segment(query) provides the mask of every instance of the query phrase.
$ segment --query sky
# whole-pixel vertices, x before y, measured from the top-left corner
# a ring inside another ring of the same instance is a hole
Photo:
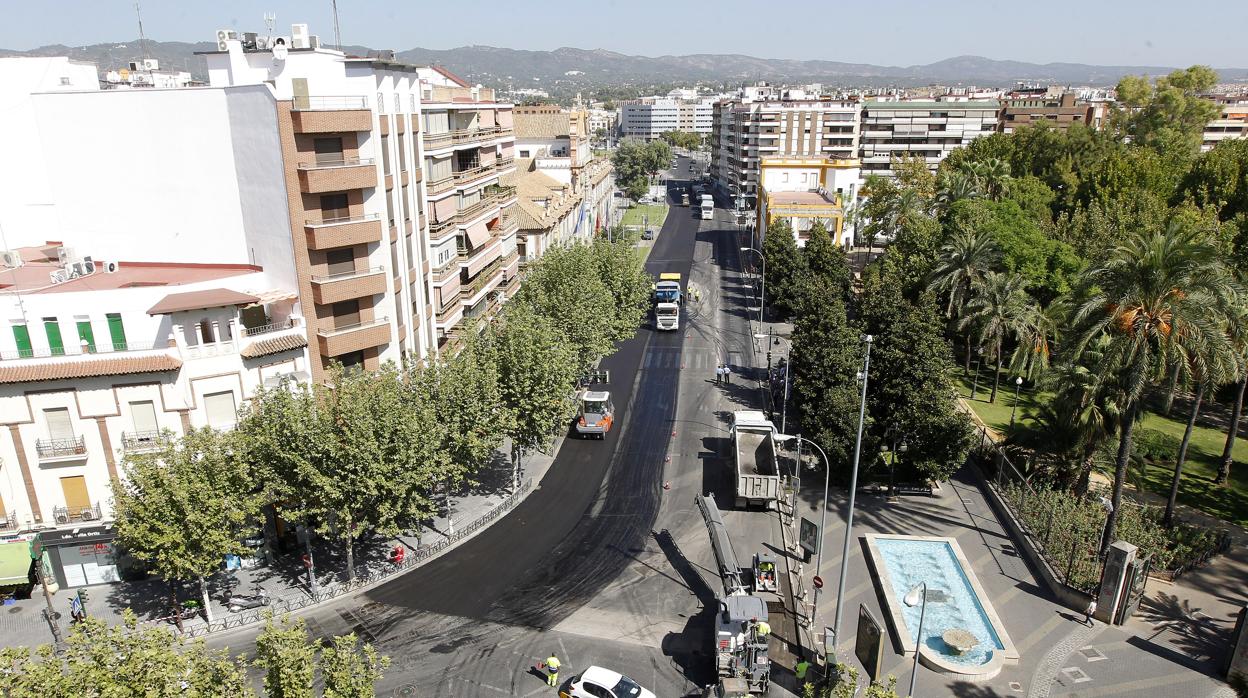
[[[902,66],[929,63],[962,54],[1039,63],[1066,62],[1117,65],[1248,67],[1248,0],[1167,0],[1047,0],[1040,2],[984,0],[909,0],[770,2],[755,0],[585,0],[578,2],[546,0],[338,0],[342,44],[401,50],[416,47],[443,49],[473,44],[541,51],[570,46],[650,56],[735,52],[765,58],[817,59]],[[219,27],[264,32],[264,12],[276,14],[276,33],[288,34],[290,23],[309,23],[311,32],[333,42],[331,0],[141,0],[144,29],[149,40],[209,41]],[[0,48],[25,49],[56,43],[72,46],[133,40],[138,34],[133,0],[0,0]]]

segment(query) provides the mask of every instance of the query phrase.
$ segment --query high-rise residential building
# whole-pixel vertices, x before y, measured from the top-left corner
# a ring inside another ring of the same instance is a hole
[[[746,207],[754,207],[759,193],[760,159],[767,157],[824,157],[835,160],[848,160],[857,157],[860,107],[856,101],[806,95],[802,90],[779,91],[762,90],[756,87],[749,94],[716,103],[713,110],[710,173],[721,190],[731,197],[743,197]]]
[[[775,222],[787,222],[799,246],[805,246],[812,227],[817,221],[822,224],[837,244],[847,247],[853,242],[853,229],[845,221],[845,209],[856,201],[860,177],[858,159],[835,159],[824,157],[762,157],[760,163],[760,191],[757,204],[758,218],[758,230],[765,234]]]
[[[1076,123],[1096,129],[1101,127],[1107,112],[1107,104],[1103,102],[1087,102],[1079,100],[1076,93],[1050,89],[1042,90],[1016,91],[1002,97],[998,118],[997,131],[1010,134],[1017,128],[1043,121],[1055,129],[1064,130]]]
[[[1220,111],[1219,116],[1204,127],[1201,152],[1209,151],[1222,140],[1242,138],[1248,138],[1248,94],[1234,96],[1221,96],[1217,100]]]
[[[862,104],[860,149],[863,177],[873,174],[892,176],[891,165],[893,157],[921,157],[932,172],[952,150],[968,145],[974,139],[995,131],[1001,103],[995,100],[926,101],[867,101]]]
[[[712,103],[707,100],[689,102],[668,98],[645,98],[621,103],[619,122],[621,136],[653,140],[670,131],[683,131],[708,135],[712,132]]]

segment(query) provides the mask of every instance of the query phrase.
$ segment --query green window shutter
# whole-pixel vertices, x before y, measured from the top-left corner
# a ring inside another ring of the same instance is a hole
[[[109,313],[106,316],[112,342],[114,351],[124,351],[126,348],[126,338],[121,315],[118,313]]]
[[[13,325],[12,329],[19,357],[28,357],[33,356],[33,349],[28,327],[24,324]]]
[[[59,325],[56,318],[51,317],[43,319],[45,329],[50,350],[52,355],[65,355],[63,341]]]
[[[91,322],[89,320],[77,321],[77,331],[80,344],[85,342],[88,353],[94,353],[96,349]]]

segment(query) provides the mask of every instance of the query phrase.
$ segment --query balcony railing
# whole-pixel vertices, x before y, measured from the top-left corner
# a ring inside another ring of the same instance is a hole
[[[122,432],[122,442],[123,450],[127,453],[139,453],[160,450],[167,443],[167,439],[160,430],[150,430],[152,431]]]
[[[86,454],[85,441],[83,436],[54,439],[36,439],[36,449],[38,457],[42,459],[72,457]]]
[[[271,323],[250,328],[244,327],[242,330],[243,336],[252,337],[285,330],[296,327],[294,317],[287,320],[275,323]]]
[[[458,274],[460,268],[458,256],[452,258],[430,272],[434,280],[439,282],[445,280],[454,274]]]
[[[342,167],[369,166],[374,163],[374,159],[370,158],[348,157],[323,159],[300,162],[298,168],[302,170],[322,169]]]
[[[296,111],[316,111],[355,110],[368,109],[367,96],[295,96],[292,100],[291,110]]]
[[[453,174],[456,183],[462,183],[474,180],[484,176],[494,170],[493,166],[489,165],[482,165],[472,168],[458,171]]]
[[[340,273],[325,275],[312,275],[311,280],[315,283],[323,283],[347,279],[355,277],[360,277],[372,275],[380,273],[385,270],[381,267],[375,267],[373,268],[359,269]]]
[[[425,133],[424,138],[426,149],[438,149],[450,146],[490,140],[511,134],[511,128],[494,126],[471,129],[462,129],[433,134]]]
[[[314,219],[305,219],[305,225],[315,227],[337,226],[370,221],[379,219],[380,213],[371,213],[358,216],[350,216],[323,218],[318,220]]]
[[[454,188],[456,181],[454,174],[437,180],[431,180],[427,182],[428,191],[430,195],[441,193]]]
[[[479,272],[473,281],[461,289],[461,295],[465,300],[474,296],[478,293],[487,285],[497,277],[499,272],[503,269],[503,263],[512,261],[509,259],[501,258],[492,262]]]
[[[19,527],[19,523],[16,512],[9,512],[4,516],[0,517],[0,531],[16,531]]]
[[[236,353],[237,348],[235,344],[232,340],[225,340],[216,342],[193,345],[189,345],[185,347],[185,356],[189,359],[198,359],[229,355]]]
[[[66,506],[55,506],[53,510],[54,520],[57,524],[62,525],[73,523],[92,521],[99,521],[102,517],[102,511],[99,502],[85,507],[71,509]]]
[[[376,326],[388,324],[388,317],[382,317],[369,321],[363,321],[330,328],[325,328],[318,331],[319,335],[327,337],[339,335],[358,330],[370,328]]]
[[[0,360],[11,360],[91,355],[99,353],[143,351],[147,351],[164,348],[164,344],[158,345],[152,342],[98,343],[91,345],[66,346],[60,349],[33,349],[4,352],[0,352]]]

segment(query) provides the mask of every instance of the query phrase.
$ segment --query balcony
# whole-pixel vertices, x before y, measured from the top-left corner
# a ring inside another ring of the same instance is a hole
[[[221,356],[227,356],[237,353],[237,345],[232,341],[226,340],[217,342],[194,345],[189,345],[184,348],[184,357],[191,360],[210,358]]]
[[[482,88],[451,86],[427,86],[422,91],[422,101],[429,103],[463,103],[467,105],[483,102],[488,103],[494,102],[495,94],[493,88]]]
[[[313,194],[359,189],[377,186],[377,178],[373,159],[369,158],[344,157],[335,159],[299,163],[298,170],[301,192]]]
[[[387,317],[382,317],[374,320],[355,323],[337,327],[318,330],[317,337],[320,354],[326,356],[335,356],[382,345],[389,343],[391,338],[391,328]]]
[[[447,280],[454,275],[458,275],[460,269],[458,257],[452,257],[451,259],[439,267],[433,269],[431,273],[432,279],[435,283],[440,283]]]
[[[35,349],[0,352],[0,361],[14,361],[30,359],[89,356],[105,353],[149,351],[166,348],[167,343],[139,342],[116,343],[104,342],[98,342],[94,345],[66,346],[60,349]]]
[[[427,150],[437,150],[457,146],[483,142],[509,136],[513,133],[510,128],[496,126],[471,129],[461,129],[434,134],[424,133],[424,142]]]
[[[306,96],[293,98],[291,104],[291,116],[294,132],[302,134],[369,131],[372,126],[372,114],[368,107],[367,97],[361,96]]]
[[[84,460],[87,456],[84,436],[55,439],[36,439],[36,448],[38,459],[42,462],[62,462]]]
[[[147,453],[161,450],[168,442],[168,438],[159,430],[121,433],[123,452],[128,454],[135,453]]]
[[[459,186],[488,176],[494,172],[495,168],[491,165],[483,165],[472,168],[458,171],[453,174],[456,186]]]
[[[381,241],[383,233],[379,213],[374,213],[361,216],[353,216],[313,220],[306,220],[304,228],[308,247],[315,250],[327,249]]]
[[[286,320],[275,323],[271,323],[255,327],[248,328],[246,327],[242,328],[242,335],[246,337],[253,337],[278,332],[297,327],[298,325],[293,317]]]
[[[385,293],[384,269],[379,267],[362,270],[355,270],[342,273],[320,276],[311,276],[314,303],[325,305],[356,298],[360,298]]]
[[[471,304],[484,289],[502,276],[505,266],[514,260],[508,258],[499,258],[489,264],[478,273],[472,282],[461,289],[461,297],[464,302]]]
[[[9,512],[5,515],[0,517],[0,531],[7,532],[16,532],[19,528],[19,521],[16,512]]]
[[[55,506],[53,510],[53,515],[55,523],[59,525],[75,524],[84,522],[97,521],[102,520],[102,511],[99,502],[86,507],[80,508],[70,509],[66,506]]]

